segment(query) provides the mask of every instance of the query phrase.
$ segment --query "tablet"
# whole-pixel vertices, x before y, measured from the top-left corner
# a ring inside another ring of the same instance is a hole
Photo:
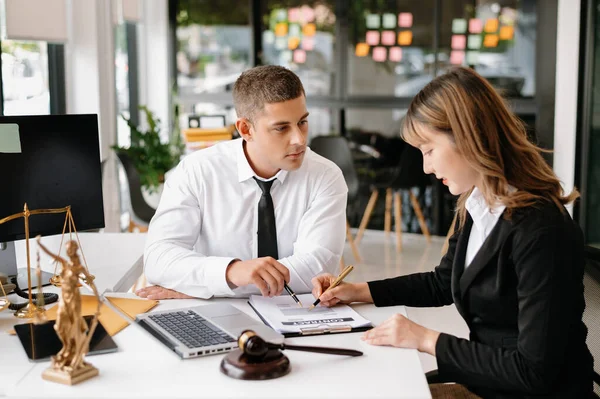
[[[31,323],[20,324],[13,326],[30,361],[38,362],[48,360],[60,351],[62,345],[54,329],[55,320],[38,325]],[[117,345],[103,327],[101,323],[98,323],[90,342],[90,348],[89,353],[85,356],[114,352],[118,349]],[[84,317],[89,326],[93,316],[85,316]]]

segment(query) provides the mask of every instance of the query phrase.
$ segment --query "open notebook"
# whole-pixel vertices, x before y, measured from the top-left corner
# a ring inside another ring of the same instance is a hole
[[[318,306],[309,312],[309,307],[314,301],[314,297],[310,294],[298,295],[299,300],[306,306],[301,308],[290,296],[284,295],[271,298],[254,295],[250,297],[249,304],[266,324],[287,337],[346,332],[365,331],[373,327],[372,323],[360,315],[348,305],[337,305],[331,308]]]

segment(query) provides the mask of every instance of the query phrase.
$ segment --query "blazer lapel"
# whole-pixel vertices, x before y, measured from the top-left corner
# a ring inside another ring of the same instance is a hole
[[[499,250],[512,228],[512,223],[506,220],[501,216],[489,235],[475,256],[471,263],[461,275],[459,287],[460,285],[461,298],[463,298],[470,285],[471,285],[477,275],[488,265],[491,259]],[[467,236],[464,238],[468,246],[469,237]],[[464,256],[462,264],[464,268],[465,261]]]
[[[461,291],[460,282],[464,269],[466,253],[470,234],[472,227],[472,219],[467,212],[467,215],[464,226],[462,227],[458,238],[453,261],[452,272],[452,289],[455,305],[459,313],[467,320],[467,312],[463,305]]]

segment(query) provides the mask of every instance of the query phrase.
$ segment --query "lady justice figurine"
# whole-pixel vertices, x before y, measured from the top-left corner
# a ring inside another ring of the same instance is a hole
[[[98,317],[101,304],[97,290],[94,282],[94,278],[81,263],[77,253],[78,246],[76,241],[71,240],[66,243],[66,252],[69,258],[68,260],[50,252],[40,241],[39,235],[37,241],[40,248],[54,259],[62,264],[62,269],[59,275],[62,296],[59,301],[56,321],[54,328],[63,346],[59,353],[52,357],[51,366],[43,372],[42,378],[48,380],[69,385],[73,385],[99,374],[98,369],[83,360],[89,349],[89,343],[98,322]],[[80,278],[89,285],[98,300],[98,307],[89,328],[82,314],[82,302],[80,292],[78,287]]]

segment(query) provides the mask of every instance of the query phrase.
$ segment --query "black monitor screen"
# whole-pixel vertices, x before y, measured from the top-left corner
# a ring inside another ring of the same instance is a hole
[[[77,230],[95,229],[104,227],[101,166],[97,115],[46,115],[42,116],[14,116],[0,117],[0,135],[4,124],[17,124],[21,149],[21,153],[3,153],[0,147],[0,219],[22,211],[26,202],[30,210],[53,208],[62,208],[71,204],[72,214]],[[66,214],[54,214],[31,215],[29,219],[30,236],[57,234],[62,232]],[[18,218],[0,225],[0,242],[25,238],[24,218]]]

